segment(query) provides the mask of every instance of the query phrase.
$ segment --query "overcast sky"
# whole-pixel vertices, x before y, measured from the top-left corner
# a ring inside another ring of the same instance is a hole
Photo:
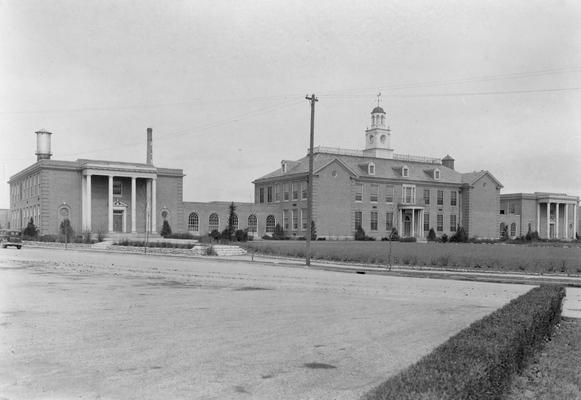
[[[35,130],[46,129],[52,132],[53,160],[85,158],[145,163],[146,127],[153,127],[155,166],[184,169],[184,201],[253,201],[251,181],[279,167],[281,159],[297,159],[307,154],[310,110],[305,94],[316,93],[315,145],[363,149],[365,131],[379,91],[392,133],[392,145],[396,153],[440,157],[452,155],[460,172],[487,169],[504,184],[503,193],[545,191],[581,194],[581,1],[566,1],[314,1],[82,1],[0,0],[0,208],[9,208],[9,177],[35,162]]]

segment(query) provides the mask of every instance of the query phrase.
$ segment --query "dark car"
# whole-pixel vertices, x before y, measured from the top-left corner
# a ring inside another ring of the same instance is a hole
[[[22,245],[21,231],[6,230],[2,230],[0,233],[0,244],[2,248],[6,248],[9,246],[13,246],[17,248],[17,249],[21,249]]]

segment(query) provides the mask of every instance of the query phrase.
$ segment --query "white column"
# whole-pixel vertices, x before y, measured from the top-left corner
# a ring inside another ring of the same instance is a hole
[[[136,233],[136,177],[132,177],[131,180],[131,231],[132,233]]]
[[[540,235],[540,202],[537,202],[537,217],[536,230],[539,235]]]
[[[403,237],[403,210],[401,209],[399,210],[398,211],[398,224],[399,224],[398,228],[399,236],[402,237]]]
[[[109,232],[113,232],[113,176],[109,174],[108,185],[108,230]]]
[[[546,238],[549,239],[550,239],[550,202],[547,202],[547,219],[546,224],[547,230],[547,234]]]
[[[420,210],[419,213],[420,213],[419,216],[419,237],[422,238],[424,237],[424,210]]]
[[[157,211],[156,202],[157,193],[156,186],[156,178],[152,179],[152,214],[151,212],[152,219],[151,224],[152,222],[152,233],[154,233],[157,231],[156,224],[156,215]]]
[[[82,230],[85,231],[87,230],[87,216],[86,218],[87,213],[86,194],[86,176],[82,174],[82,211]],[[38,221],[37,224],[38,226]]]
[[[565,203],[564,204],[564,228],[565,226],[564,233],[564,239],[569,239],[569,229],[568,214],[568,210],[569,204]]]
[[[412,214],[411,231],[411,237],[415,237],[415,216],[416,210],[414,209],[412,209]]]
[[[559,239],[559,203],[556,203],[555,206],[555,239]]]
[[[577,212],[578,204],[575,200],[573,212],[574,217],[573,228],[573,239],[576,239],[577,229],[577,222],[578,224],[577,217]]]
[[[146,182],[146,232],[151,232],[151,179],[147,179]]]
[[[91,220],[92,214],[92,177],[90,174],[86,176],[86,203],[87,207],[86,222],[86,229],[90,231],[92,231],[92,224]]]

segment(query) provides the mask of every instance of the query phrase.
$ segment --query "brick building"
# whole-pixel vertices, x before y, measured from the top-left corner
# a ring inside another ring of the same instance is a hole
[[[536,193],[522,193],[504,194],[500,196],[500,218],[499,233],[508,227],[508,237],[516,237],[525,235],[529,232],[538,232],[540,238],[549,239],[575,239],[578,232],[578,211],[579,197],[564,194],[535,192]]]
[[[10,224],[13,229],[24,229],[31,217],[41,234],[57,233],[62,220],[68,219],[75,232],[132,233],[158,232],[162,221],[166,219],[178,230],[185,230],[182,195],[183,181],[183,173],[181,169],[158,168],[152,164],[152,132],[148,128],[148,147],[146,164],[81,159],[74,161],[51,160],[50,131],[37,131],[37,162],[16,174],[10,178]]]
[[[391,132],[387,124],[385,111],[379,105],[371,111],[371,126],[365,132],[365,149],[359,150],[320,147],[314,148],[313,216],[318,235],[334,239],[352,238],[357,227],[361,226],[369,236],[378,238],[385,237],[395,227],[401,236],[425,238],[432,227],[438,235],[453,235],[459,225],[464,227],[470,237],[498,238],[498,213],[501,184],[489,171],[462,173],[455,170],[454,159],[448,155],[442,159],[395,154],[391,146]],[[304,236],[307,229],[307,190],[308,156],[295,161],[283,160],[280,168],[254,181],[256,205],[277,205],[277,221],[290,236]]]

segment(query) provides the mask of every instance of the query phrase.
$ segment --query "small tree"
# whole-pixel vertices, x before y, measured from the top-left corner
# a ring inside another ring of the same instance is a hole
[[[508,225],[505,225],[501,233],[501,235],[500,239],[504,241],[508,240],[509,238],[508,229]]]
[[[395,241],[399,240],[399,235],[397,230],[394,226],[390,234],[390,240]]]
[[[355,240],[359,241],[363,241],[366,240],[366,234],[363,228],[359,225],[357,228],[357,229],[354,236]]]
[[[274,230],[272,237],[273,239],[278,240],[283,240],[285,237],[285,233],[283,229],[280,224],[277,223]]]
[[[35,225],[34,226],[33,218],[31,217],[26,228],[23,231],[23,236],[26,236],[32,238],[36,238],[38,235],[38,231]]]
[[[450,242],[455,242],[460,243],[467,242],[468,240],[468,236],[466,232],[463,227],[459,226],[458,226],[457,230],[454,235],[450,238]]]
[[[236,217],[235,210],[236,212],[236,207],[233,201],[229,206],[229,211],[228,226],[224,232],[223,231],[222,238],[225,239],[232,240],[232,237],[235,232],[234,225],[234,220]]]
[[[61,235],[63,235],[66,242],[70,241],[70,238],[72,238],[74,234],[74,231],[72,227],[68,218],[64,218],[66,219],[63,219],[59,227],[59,232],[60,230]]]
[[[429,241],[435,241],[436,239],[436,234],[433,228],[430,228],[427,239]]]
[[[444,243],[448,242],[448,236],[447,234],[443,234],[441,237],[441,242]]]
[[[162,226],[161,233],[160,231],[161,236],[165,238],[166,237],[171,235],[172,233],[172,231],[169,222],[166,220],[164,220]]]
[[[219,231],[217,229],[213,229],[209,234],[210,237],[215,240],[219,240],[221,239],[221,235]]]
[[[311,223],[311,240],[315,241],[316,239],[317,241],[317,237],[316,226],[314,220],[312,220]]]

